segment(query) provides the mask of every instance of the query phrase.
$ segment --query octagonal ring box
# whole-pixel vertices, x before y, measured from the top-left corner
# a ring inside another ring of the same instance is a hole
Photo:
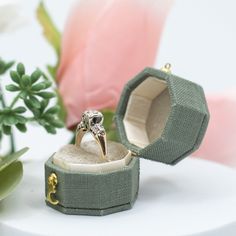
[[[189,155],[198,148],[203,138],[206,131],[209,119],[209,113],[203,89],[199,85],[164,71],[151,68],[146,68],[133,79],[126,84],[123,90],[117,109],[115,116],[116,127],[121,143],[108,141],[108,157],[110,161],[103,163],[99,157],[99,149],[94,141],[83,142],[80,148],[70,145],[64,146],[45,163],[45,179],[46,201],[47,205],[61,212],[68,214],[104,215],[130,209],[133,205],[138,195],[139,183],[139,158],[143,158],[157,162],[173,165]]]

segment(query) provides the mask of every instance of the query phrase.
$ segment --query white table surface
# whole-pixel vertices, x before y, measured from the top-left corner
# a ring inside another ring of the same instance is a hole
[[[138,198],[132,210],[101,217],[89,216],[73,216],[65,215],[46,206],[44,202],[44,179],[43,162],[36,160],[27,161],[25,164],[25,174],[22,182],[16,191],[8,198],[0,203],[0,236],[22,235],[26,236],[41,235],[47,236],[76,235],[118,236],[123,235],[147,235],[151,236],[182,235],[223,235],[232,236],[236,234],[236,172],[226,167],[206,161],[189,158],[174,167],[167,166],[149,161],[141,160],[141,175],[140,190]]]

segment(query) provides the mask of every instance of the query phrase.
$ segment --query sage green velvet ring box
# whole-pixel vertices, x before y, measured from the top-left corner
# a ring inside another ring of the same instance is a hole
[[[104,215],[130,209],[133,205],[138,195],[139,183],[139,172],[140,166],[139,159],[142,158],[173,165],[189,155],[198,148],[203,138],[206,131],[209,119],[209,114],[203,89],[199,85],[174,75],[168,71],[158,70],[151,68],[146,68],[133,79],[126,84],[123,90],[117,109],[115,116],[116,127],[121,143],[108,141],[108,154],[109,162],[103,162],[99,157],[99,150],[95,141],[91,141],[83,142],[79,148],[73,145],[67,145],[63,147],[51,157],[45,164],[45,179],[46,201],[47,205],[57,210],[67,214]]]

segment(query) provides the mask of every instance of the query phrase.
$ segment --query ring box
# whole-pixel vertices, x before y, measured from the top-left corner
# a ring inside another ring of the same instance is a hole
[[[126,84],[123,90],[115,116],[115,120],[118,134],[123,145],[122,148],[119,143],[110,143],[110,154],[115,156],[118,155],[116,150],[124,150],[121,159],[115,159],[107,163],[91,163],[92,159],[87,156],[97,153],[96,148],[90,148],[94,144],[88,142],[82,145],[80,152],[85,150],[90,149],[90,154],[79,154],[79,150],[73,150],[76,148],[68,145],[51,157],[45,164],[45,180],[46,202],[50,207],[67,214],[104,215],[130,209],[133,205],[138,195],[139,183],[139,158],[143,158],[167,164],[174,165],[195,151],[200,145],[206,131],[209,119],[209,113],[203,89],[198,85],[190,81],[183,79],[168,72],[151,68],[146,68],[133,79]],[[74,163],[83,156],[90,160],[89,164]],[[69,165],[70,159],[74,161]],[[126,154],[124,149],[128,149]]]

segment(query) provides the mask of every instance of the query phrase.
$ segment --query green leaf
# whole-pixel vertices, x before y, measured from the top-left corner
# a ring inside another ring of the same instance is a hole
[[[48,99],[52,98],[56,96],[55,93],[49,92],[41,92],[37,93],[37,96],[39,96],[43,98]]]
[[[19,74],[15,71],[10,71],[10,76],[11,78],[14,82],[19,84],[20,82],[20,78]]]
[[[5,73],[11,68],[14,63],[14,61],[8,62],[3,61],[0,57],[0,75],[4,74]]]
[[[50,86],[51,88],[52,82],[48,81],[44,81],[45,87],[45,89],[49,88]]]
[[[4,134],[9,135],[11,134],[11,127],[10,126],[2,125],[2,129]]]
[[[49,99],[45,99],[41,101],[41,106],[40,111],[43,112],[48,105],[49,103]]]
[[[23,75],[21,78],[21,80],[24,87],[25,85],[25,87],[29,85],[30,85],[31,81],[30,83],[30,76],[26,75]]]
[[[54,114],[58,113],[59,109],[60,110],[59,106],[55,106],[50,108],[44,113],[50,114]]]
[[[27,122],[27,119],[24,117],[20,115],[15,115],[15,117],[19,123],[23,124]]]
[[[33,85],[31,89],[33,90],[31,91],[38,91],[42,90],[46,88],[46,84],[44,82],[40,82],[42,83],[39,83],[35,85]]]
[[[15,188],[18,184],[22,178],[23,174],[23,167],[21,162],[18,161],[13,163],[6,168],[4,170],[0,171],[0,187],[1,185],[0,192],[0,201],[7,197]]]
[[[22,113],[26,112],[26,108],[21,106],[16,108],[13,110],[15,113]]]
[[[40,117],[41,114],[39,109],[35,109],[35,108],[31,110],[33,114],[36,119]]]
[[[48,133],[55,134],[56,134],[56,129],[54,127],[47,125],[45,126],[44,127]]]
[[[62,121],[55,119],[51,121],[50,124],[57,128],[63,128],[64,127],[64,123]]]
[[[6,90],[13,92],[18,91],[21,89],[19,87],[12,84],[6,86]]]
[[[52,121],[55,119],[53,115],[49,114],[45,114],[43,117],[46,121],[50,123]]]
[[[37,69],[37,70],[34,71],[31,75],[31,82],[32,84],[36,82],[37,80],[38,82],[38,80],[41,76],[42,75],[41,71]]]
[[[39,109],[41,105],[40,101],[34,96],[30,96],[29,103],[31,103],[31,105],[35,108]]]
[[[44,119],[39,119],[38,121],[40,125],[45,127],[47,123]]]
[[[20,98],[23,98],[21,99],[26,100],[28,95],[28,93],[26,91],[22,91],[20,94]]]
[[[58,57],[59,57],[60,53],[61,37],[60,33],[59,32],[52,21],[52,20],[47,11],[42,1],[41,1],[37,8],[37,17],[39,22],[43,28],[43,32],[45,37],[54,49]]]
[[[1,171],[9,165],[15,161],[26,152],[30,149],[27,147],[24,148],[16,152],[10,154],[6,156],[0,158],[0,171]]]
[[[29,99],[25,99],[24,102],[27,108],[31,110],[35,108],[34,107],[30,101]]]
[[[21,77],[22,76],[25,74],[25,68],[23,64],[22,63],[18,63],[17,66],[17,71]]]
[[[5,71],[6,71],[10,69],[15,63],[14,61],[11,61],[5,64],[5,69],[4,67]]]
[[[12,110],[8,107],[6,107],[0,112],[3,114],[9,114],[11,111]]]
[[[4,74],[4,68],[5,64],[3,60],[0,58],[0,74]]]
[[[9,126],[14,125],[18,123],[18,121],[16,117],[12,115],[7,115],[9,116],[5,115],[3,122],[3,123],[5,126]]]
[[[19,124],[16,124],[17,129],[22,132],[24,133],[28,130],[27,129],[25,124],[17,123]]]

